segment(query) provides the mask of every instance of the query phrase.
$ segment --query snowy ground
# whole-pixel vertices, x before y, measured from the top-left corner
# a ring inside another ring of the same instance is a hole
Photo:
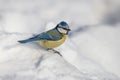
[[[53,0],[54,1],[48,0],[40,0],[42,1],[36,0],[0,0],[0,80],[120,80],[120,71],[119,69],[120,65],[119,61],[120,61],[119,55],[120,57],[120,29],[119,24],[120,26],[119,10],[117,10],[120,2],[119,0],[90,0],[59,0],[61,1]],[[42,48],[35,42],[26,44],[20,44],[16,41],[30,37],[34,34],[37,34],[45,30],[47,30],[53,27],[62,20],[67,21],[69,24],[72,30],[68,38],[64,44],[56,49],[64,56],[62,57],[52,52],[49,52]]]

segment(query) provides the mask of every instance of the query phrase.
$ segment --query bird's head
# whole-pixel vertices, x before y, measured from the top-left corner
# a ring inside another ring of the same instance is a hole
[[[65,34],[67,35],[70,30],[69,25],[64,21],[60,22],[56,27],[56,28],[60,33]]]

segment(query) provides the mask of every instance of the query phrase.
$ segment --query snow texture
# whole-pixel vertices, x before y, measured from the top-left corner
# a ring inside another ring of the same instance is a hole
[[[119,69],[120,65],[119,61],[120,61],[119,55],[120,51],[120,29],[119,24],[120,26],[119,7],[120,1],[118,0],[75,0],[59,0],[61,1],[55,0],[0,0],[0,80],[120,80],[120,71]],[[43,48],[35,42],[25,44],[21,44],[16,41],[20,40],[25,39],[30,37],[41,32],[48,30],[54,27],[58,23],[63,20],[67,21],[70,26],[72,30],[64,44],[59,47],[55,49],[61,53],[63,57],[62,57],[57,54],[47,50]]]
[[[23,39],[30,36],[30,34],[9,33],[5,33],[1,32],[0,36],[0,43],[2,47],[0,49],[0,75],[1,80],[119,80],[118,77],[117,77],[112,74],[105,71],[101,67],[85,58],[79,55],[73,48],[74,48],[73,44],[69,44],[70,42],[68,41],[58,49],[61,49],[59,50],[63,56],[64,57],[62,57],[55,53],[47,51],[39,46],[37,43],[35,43],[21,44],[17,42],[18,40]],[[67,54],[64,54],[65,53]],[[80,57],[77,57],[78,56]]]

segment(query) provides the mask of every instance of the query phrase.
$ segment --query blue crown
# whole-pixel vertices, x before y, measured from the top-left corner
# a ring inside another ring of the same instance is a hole
[[[65,28],[69,29],[69,25],[64,21],[63,21],[59,23],[59,27]]]
[[[68,26],[69,25],[65,22],[63,21],[59,23],[61,24],[60,25],[64,26]]]

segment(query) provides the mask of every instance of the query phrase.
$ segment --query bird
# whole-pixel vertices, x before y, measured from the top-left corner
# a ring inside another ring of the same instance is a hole
[[[44,48],[46,48],[48,50],[52,50],[56,53],[57,53],[61,56],[63,55],[59,54],[61,53],[53,49],[59,46],[64,43],[66,39],[69,32],[70,31],[72,30],[70,29],[68,23],[64,21],[61,21],[61,22],[57,24],[54,28],[47,31],[41,33],[30,38],[23,40],[17,41],[20,43],[25,43],[34,42],[34,41],[38,42],[38,44]]]

